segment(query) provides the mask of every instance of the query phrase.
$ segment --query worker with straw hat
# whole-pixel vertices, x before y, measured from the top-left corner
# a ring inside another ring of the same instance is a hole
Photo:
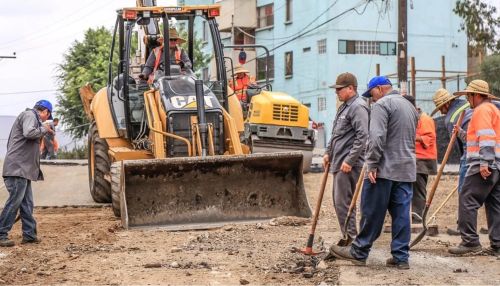
[[[431,114],[432,117],[438,111],[445,116],[444,122],[446,128],[451,136],[453,128],[462,112],[466,112],[465,113],[461,126],[462,130],[467,130],[467,126],[472,115],[472,112],[467,101],[459,98],[459,95],[451,95],[446,89],[440,88],[434,93],[433,100],[436,107]],[[457,136],[456,144],[455,146],[458,150],[461,156],[460,161],[459,173],[458,192],[460,192],[462,187],[465,176],[466,169],[466,151],[465,136]],[[447,228],[447,235],[460,235],[459,230],[452,228]]]
[[[191,61],[185,51],[178,45],[187,42],[179,36],[175,28],[169,28],[169,35],[170,64],[179,65],[182,69],[187,70],[192,70],[192,65]],[[148,58],[142,72],[138,77],[143,80],[147,80],[151,83],[153,79],[154,74],[158,69],[163,70],[164,59],[163,58],[163,38],[164,37],[160,38],[161,45],[153,50],[148,57]]]
[[[500,111],[491,101],[499,99],[490,93],[488,82],[481,80],[472,80],[464,91],[455,92],[455,96],[465,95],[473,111],[467,130],[459,129],[459,133],[466,133],[467,154],[466,159],[467,169],[462,190],[459,195],[459,216],[458,225],[462,240],[460,244],[447,250],[451,253],[460,255],[475,253],[479,253],[482,249],[477,232],[477,216],[478,210],[484,203],[487,216],[487,223],[489,231],[490,247],[489,252],[496,255],[500,255]]]
[[[240,102],[246,102],[247,100],[246,90],[248,87],[253,81],[249,75],[249,71],[240,65],[237,65],[234,71],[235,77],[236,77],[234,83],[231,79],[229,84],[231,88],[235,93]]]

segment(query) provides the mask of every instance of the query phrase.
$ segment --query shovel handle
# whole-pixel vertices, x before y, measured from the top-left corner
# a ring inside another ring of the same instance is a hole
[[[348,222],[355,206],[360,192],[363,184],[366,168],[366,165],[363,165],[362,169],[358,178],[355,189],[346,217],[343,228],[344,232],[345,236],[346,235]]]
[[[453,195],[458,189],[458,186],[457,186],[449,193],[445,199],[434,212],[430,217],[428,221],[427,220],[427,224],[429,224],[432,218],[436,216],[436,215],[446,204]]]
[[[452,136],[448,145],[444,156],[440,166],[436,177],[434,181],[431,189],[429,193],[427,198],[426,205],[427,208],[431,205],[434,195],[439,183],[442,174],[445,166],[450,155],[457,137],[458,129],[456,129],[452,134]],[[463,120],[465,114],[464,110],[459,117],[457,121],[456,125],[460,126]]]
[[[319,196],[317,200],[315,211],[311,228],[311,235],[314,235],[318,219],[324,193],[329,173],[330,167],[330,162],[328,162],[325,167],[324,174],[323,172],[322,178]]]

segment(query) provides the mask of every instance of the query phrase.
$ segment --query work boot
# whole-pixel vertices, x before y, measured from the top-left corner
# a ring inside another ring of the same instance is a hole
[[[353,240],[353,238],[352,237],[348,235],[347,238],[343,238],[338,241],[337,244],[339,246],[350,246],[352,244]]]
[[[499,257],[500,257],[500,247],[495,247],[491,246],[489,247],[482,252],[486,254],[489,255]]]
[[[365,260],[361,260],[354,257],[350,252],[351,248],[350,246],[345,247],[334,245],[333,244],[330,248],[330,253],[331,253],[336,257],[339,259],[347,260],[352,262],[353,264],[357,265],[362,266],[366,265],[366,258]]]
[[[481,227],[479,231],[480,234],[488,234],[489,232],[487,227]]]
[[[21,244],[31,244],[31,243],[35,244],[39,244],[41,241],[41,239],[36,237],[37,238],[31,239],[23,238]]]
[[[0,247],[11,247],[15,246],[15,245],[14,241],[10,240],[11,239],[3,238],[5,239],[0,239]]]
[[[449,228],[448,227],[446,233],[451,236],[460,236],[461,234],[458,230]]]
[[[475,246],[470,247],[459,244],[460,245],[448,248],[448,252],[451,254],[460,255],[471,254],[475,254],[479,252],[481,252],[482,248],[481,245]]]
[[[392,267],[396,268],[400,270],[406,270],[410,269],[410,267],[408,261],[398,261],[392,257],[386,260],[386,266],[388,267]]]

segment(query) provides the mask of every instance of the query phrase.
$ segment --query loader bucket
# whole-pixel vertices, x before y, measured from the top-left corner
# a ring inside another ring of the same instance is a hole
[[[311,217],[311,212],[304,189],[302,174],[302,154],[298,152],[280,153],[195,157],[123,161],[121,184],[121,217],[124,228],[149,227],[160,227],[172,230],[207,229],[220,226],[226,223],[232,223],[256,221],[282,216]]]

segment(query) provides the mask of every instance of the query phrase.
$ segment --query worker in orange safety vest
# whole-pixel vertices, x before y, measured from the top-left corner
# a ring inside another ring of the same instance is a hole
[[[244,68],[242,68],[244,67],[240,65],[235,68],[234,75],[235,73],[236,79],[234,83],[231,79],[229,85],[233,90],[240,101],[241,102],[246,102],[247,100],[247,96],[246,91],[249,85],[254,82],[254,79],[249,76],[249,71]]]
[[[178,46],[186,41],[184,39],[180,38],[175,28],[169,28],[169,38],[170,60],[171,64],[180,65],[181,68],[185,70],[192,70],[192,65],[191,61],[188,56],[183,49]],[[163,70],[163,61],[164,63],[163,54],[163,38],[164,37],[160,38],[161,45],[153,50],[150,54],[143,69],[143,70],[139,76],[140,79],[149,81],[147,82],[152,84],[154,75],[157,70]]]
[[[472,80],[464,91],[455,92],[456,95],[466,95],[473,112],[467,131],[457,127],[459,135],[466,132],[467,152],[467,170],[462,191],[459,195],[459,216],[458,225],[462,240],[459,245],[448,249],[450,253],[459,255],[480,253],[482,249],[477,232],[477,219],[478,209],[484,204],[486,209],[487,223],[489,231],[490,247],[487,252],[498,256],[500,252],[500,110],[492,103],[492,99],[500,99],[489,93],[489,84],[482,80]]]

